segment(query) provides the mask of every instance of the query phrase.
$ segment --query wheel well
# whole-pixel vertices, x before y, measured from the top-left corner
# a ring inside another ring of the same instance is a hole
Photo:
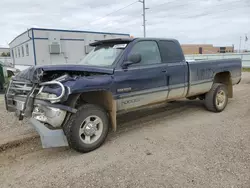
[[[226,71],[227,72],[221,72],[216,74],[214,78],[214,83],[221,83],[226,85],[228,90],[228,97],[231,98],[233,97],[233,88],[232,83],[231,76],[230,72]]]
[[[80,106],[85,103],[98,105],[102,107],[108,112],[113,130],[116,131],[116,102],[113,98],[112,93],[108,91],[92,91],[90,92],[86,92],[79,94],[76,102],[75,105],[76,108]]]

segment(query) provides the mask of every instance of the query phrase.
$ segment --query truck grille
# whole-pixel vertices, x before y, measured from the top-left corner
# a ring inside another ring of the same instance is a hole
[[[32,89],[33,85],[34,84],[25,82],[17,81],[11,81],[10,83],[6,94],[13,95],[27,95]]]
[[[16,111],[17,104],[15,100],[15,97],[19,97],[23,98],[23,103],[26,104],[31,95],[34,91],[40,89],[37,87],[33,87],[35,86],[33,83],[20,81],[12,80],[9,83],[8,87],[5,94],[5,99],[6,109],[9,111]],[[24,110],[26,106],[24,104]]]

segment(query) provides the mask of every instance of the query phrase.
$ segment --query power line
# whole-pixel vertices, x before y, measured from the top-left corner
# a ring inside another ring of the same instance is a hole
[[[128,5],[124,7],[114,11],[105,15],[100,18],[94,20],[88,23],[89,24],[93,23],[94,22],[102,19],[110,15],[120,11],[128,7],[133,5],[134,4],[139,2],[137,1],[133,1],[135,2],[131,3]]]

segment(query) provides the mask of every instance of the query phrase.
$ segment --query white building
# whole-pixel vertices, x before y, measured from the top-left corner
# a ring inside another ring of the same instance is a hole
[[[131,36],[129,34],[115,33],[96,32],[88,31],[64,30],[51,29],[37,28],[31,28],[18,36],[10,42],[10,52],[13,63],[17,68],[22,69],[25,67],[35,65],[53,64],[74,63],[78,62],[89,52],[91,48],[87,45],[92,42],[105,39],[118,38],[126,38]]]

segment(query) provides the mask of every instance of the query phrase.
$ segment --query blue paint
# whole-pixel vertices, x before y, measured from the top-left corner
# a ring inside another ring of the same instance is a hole
[[[108,67],[90,66],[78,64],[74,64],[66,65],[68,64],[63,64],[61,65],[38,65],[37,68],[41,68],[45,71],[82,71],[93,72],[109,74],[113,74],[113,69],[112,67]]]
[[[84,39],[78,39],[66,38],[62,38],[59,40],[70,41],[84,41]]]
[[[33,30],[44,31],[50,31],[63,32],[67,32],[82,33],[86,33],[99,34],[114,35],[129,36],[131,35],[129,34],[117,33],[101,32],[88,31],[72,30],[55,29],[54,29],[38,28],[32,28]]]
[[[32,28],[32,37],[33,47],[33,51],[34,55],[33,53],[34,57],[34,61],[35,65],[37,65],[36,52],[35,46],[35,42],[34,37],[35,39],[34,35],[34,31]]]
[[[71,93],[79,93],[91,91],[99,91],[101,90],[110,91],[115,99],[140,95],[143,95],[147,93],[159,91],[166,91],[166,100],[168,97],[168,93],[173,89],[182,88],[184,91],[178,90],[181,96],[182,92],[187,96],[188,92],[184,93],[185,89],[191,86],[209,82],[211,83],[217,73],[224,72],[230,72],[232,79],[241,76],[241,71],[242,65],[240,59],[228,59],[218,60],[200,61],[192,62],[180,61],[168,63],[165,63],[160,60],[154,64],[133,64],[126,69],[122,68],[123,63],[127,61],[129,53],[135,44],[142,41],[152,39],[135,39],[129,43],[123,52],[119,56],[113,65],[109,67],[90,66],[78,64],[74,65],[49,65],[32,67],[20,73],[15,79],[21,78],[33,81],[34,76],[38,69],[42,69],[46,72],[56,71],[57,72],[61,71],[64,72],[70,71],[70,73],[80,71],[94,73],[93,75],[87,76],[73,76],[61,82],[68,88],[70,88]],[[45,90],[59,95],[61,90],[59,87],[50,87]],[[128,87],[128,90],[123,91],[121,90]],[[154,41],[158,41],[156,38]]]
[[[62,38],[59,40],[64,41],[84,41],[84,39],[76,38]],[[33,39],[37,40],[49,40],[49,38],[37,37]]]
[[[38,37],[33,38],[36,40],[48,40],[48,38]]]

